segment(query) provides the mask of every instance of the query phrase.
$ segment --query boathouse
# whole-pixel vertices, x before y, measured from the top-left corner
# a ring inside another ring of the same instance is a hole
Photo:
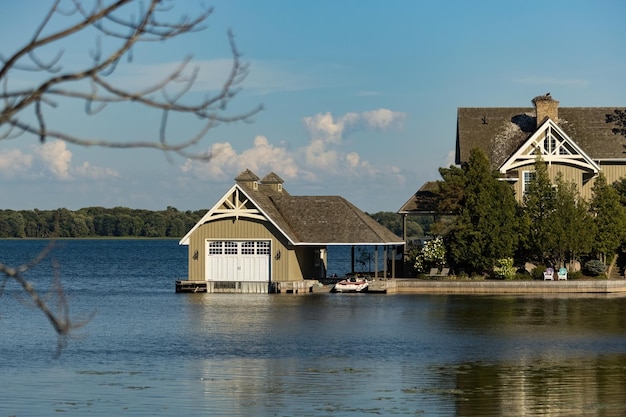
[[[404,241],[346,200],[338,196],[291,196],[283,186],[283,180],[273,172],[261,179],[250,170],[244,170],[235,179],[235,183],[180,241],[179,245],[188,245],[188,280],[177,281],[177,291],[197,290],[211,292],[259,293],[288,291],[295,292],[310,292],[312,287],[321,279],[326,277],[328,247],[332,245],[353,246],[373,246],[384,251],[385,259],[395,260],[397,254],[401,253]],[[389,262],[390,271],[385,263],[379,267],[386,276],[395,277],[395,262]]]

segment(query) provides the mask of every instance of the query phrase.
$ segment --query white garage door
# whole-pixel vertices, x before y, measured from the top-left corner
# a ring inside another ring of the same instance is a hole
[[[207,241],[206,248],[207,257],[206,268],[206,280],[211,281],[256,281],[269,282],[270,252],[270,241]]]

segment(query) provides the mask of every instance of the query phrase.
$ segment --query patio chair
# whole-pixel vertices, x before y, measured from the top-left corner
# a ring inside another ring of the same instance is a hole
[[[553,279],[554,275],[554,269],[550,267],[544,271],[544,280],[555,280]]]
[[[569,279],[567,277],[568,273],[566,268],[562,267],[558,270],[558,280],[565,280]]]

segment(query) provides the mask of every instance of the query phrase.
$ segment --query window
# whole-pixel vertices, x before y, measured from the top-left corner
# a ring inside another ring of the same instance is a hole
[[[223,253],[222,248],[222,242],[210,242],[209,245],[209,255],[220,255]]]
[[[237,255],[238,251],[238,247],[237,242],[228,241],[224,241],[224,254],[229,255]]]
[[[258,241],[257,244],[257,254],[262,255],[269,255],[270,253],[270,242],[268,241]]]
[[[522,193],[524,196],[527,192],[531,182],[535,179],[536,175],[535,171],[523,171],[523,176]]]
[[[255,253],[255,242],[253,241],[244,241],[246,242],[242,242],[242,248],[241,253],[250,255]]]
[[[544,139],[544,148],[545,152],[549,155],[554,153],[556,150],[557,145],[556,140],[551,134]]]

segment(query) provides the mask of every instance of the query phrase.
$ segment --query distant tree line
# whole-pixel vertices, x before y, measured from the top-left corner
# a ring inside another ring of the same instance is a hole
[[[181,237],[196,224],[207,210],[181,211],[171,206],[161,211],[154,211],[121,207],[110,208],[98,207],[88,207],[74,211],[64,208],[53,210],[0,210],[0,238],[46,238],[57,237],[61,238],[100,237]],[[369,216],[399,236],[402,236],[402,219],[397,213],[380,211]],[[415,220],[407,218],[407,230],[410,236],[423,236],[422,226]]]
[[[372,214],[368,213],[369,216],[401,238],[403,235],[402,217],[398,213],[394,212],[381,211]],[[428,224],[424,225],[419,223],[425,219],[416,217],[408,217],[406,227],[408,237],[420,237],[424,236],[424,226],[428,227]]]
[[[52,210],[0,210],[0,238],[49,238],[53,237],[64,238],[99,237],[181,237],[198,222],[206,210],[192,211],[180,211],[173,207],[169,207],[161,211],[154,211],[121,207],[110,208],[96,207],[89,207],[73,211],[63,208]]]

